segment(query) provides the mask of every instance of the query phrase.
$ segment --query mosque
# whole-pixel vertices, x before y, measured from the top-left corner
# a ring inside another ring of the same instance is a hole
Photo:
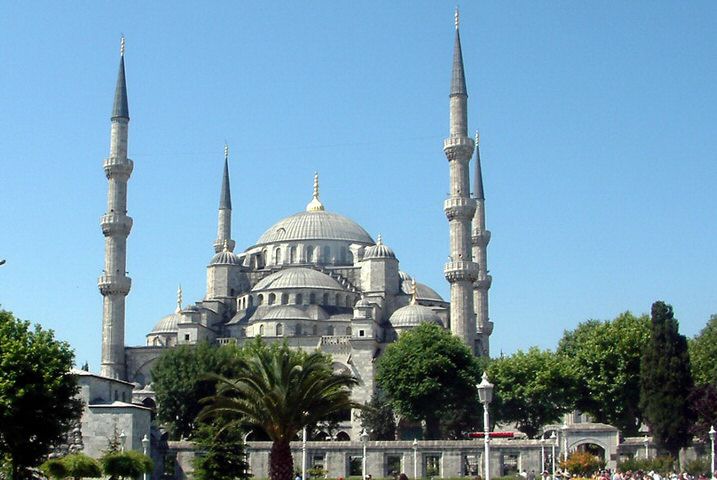
[[[457,14],[449,98],[451,127],[444,143],[450,191],[444,202],[450,241],[449,259],[444,268],[445,279],[450,283],[450,302],[400,268],[396,252],[347,216],[328,210],[321,201],[318,174],[314,176],[313,194],[305,208],[272,224],[254,244],[239,249],[232,238],[232,207],[229,172],[229,150],[225,147],[219,202],[217,236],[206,272],[206,292],[204,298],[186,306],[179,291],[176,311],[160,319],[146,337],[146,346],[126,346],[124,341],[125,301],[132,283],[126,272],[126,244],[133,222],[127,214],[127,187],[134,165],[127,155],[129,116],[123,39],[111,121],[110,153],[103,164],[108,183],[108,208],[100,223],[105,239],[105,265],[98,284],[103,301],[101,376],[134,384],[133,401],[152,405],[151,371],[159,356],[168,348],[205,341],[218,345],[244,342],[259,335],[268,341],[286,341],[292,348],[317,349],[331,355],[335,370],[352,372],[361,382],[353,392],[354,400],[367,403],[375,389],[374,378],[376,361],[393,340],[424,321],[441,325],[463,340],[478,355],[489,355],[489,340],[493,327],[488,314],[488,291],[491,285],[486,253],[491,233],[485,229],[484,197],[478,143],[468,135],[467,119],[468,101]],[[361,425],[354,414],[342,424],[342,436],[356,440]],[[469,164],[474,157],[472,195]]]

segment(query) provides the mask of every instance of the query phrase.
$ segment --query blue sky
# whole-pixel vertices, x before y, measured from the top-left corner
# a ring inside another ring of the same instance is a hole
[[[239,250],[251,245],[273,222],[302,209],[310,199],[314,169],[321,174],[321,198],[327,209],[348,215],[394,248],[404,270],[448,296],[442,269],[448,253],[448,227],[441,205],[448,189],[448,167],[441,146],[447,132],[454,3],[430,1],[380,2],[221,2],[167,4],[131,2],[0,2],[0,179],[0,259],[0,305],[21,317],[53,329],[77,350],[77,361],[99,368],[101,301],[96,285],[104,257],[99,218],[105,211],[107,185],[101,167],[109,146],[109,121],[121,33],[127,35],[127,72],[130,107],[130,155],[136,166],[129,184],[129,213],[135,220],[128,247],[128,270],[134,284],[127,301],[127,344],[141,344],[154,322],[174,309],[177,284],[183,284],[185,301],[201,300],[205,287],[205,267],[213,253],[224,141],[230,144],[235,237]],[[646,312],[655,299],[672,303],[684,333],[694,335],[717,310],[715,237],[717,105],[717,2],[574,2],[480,1],[461,4],[461,30],[469,95],[469,129],[480,129],[489,228],[493,233],[488,259],[494,281],[490,296],[493,355],[531,346],[554,347],[564,330],[588,318],[608,319],[623,311]]]

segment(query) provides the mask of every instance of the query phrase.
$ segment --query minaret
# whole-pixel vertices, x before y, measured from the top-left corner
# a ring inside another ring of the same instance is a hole
[[[450,174],[450,189],[449,198],[444,201],[444,210],[449,222],[450,236],[450,256],[443,273],[450,284],[450,322],[451,332],[462,339],[475,353],[476,322],[473,299],[473,283],[478,279],[478,265],[472,261],[471,223],[476,207],[476,202],[470,196],[469,163],[474,147],[474,143],[467,133],[467,92],[463,64],[459,28],[459,15],[456,9],[455,18],[455,38],[450,95],[450,135],[444,142],[444,151],[449,162]]]
[[[111,123],[111,132],[110,153],[103,165],[105,174],[108,180],[108,192],[107,213],[101,217],[101,226],[105,239],[105,264],[103,274],[98,281],[98,286],[103,298],[103,317],[101,375],[123,380],[126,378],[125,365],[124,324],[125,320],[125,299],[131,287],[131,280],[126,274],[126,241],[132,226],[132,219],[127,214],[127,183],[133,169],[133,161],[127,158],[128,128],[129,116],[125,74],[124,53],[125,41],[123,36],[121,42],[119,71],[116,86]]]
[[[474,194],[476,202],[476,211],[473,219],[472,234],[472,255],[479,268],[478,278],[473,285],[473,295],[477,326],[476,353],[488,357],[489,353],[489,339],[493,329],[493,323],[489,320],[488,297],[488,291],[491,286],[492,278],[488,273],[487,264],[487,246],[491,237],[491,232],[486,230],[485,213],[485,202],[479,145],[480,137],[476,131],[475,148],[475,161]]]
[[[225,145],[224,152],[224,167],[222,183],[219,206],[217,238],[214,244],[215,254],[223,251],[226,245],[229,252],[233,252],[235,245],[235,241],[231,239],[231,215],[232,211],[228,164],[229,150],[228,145]]]

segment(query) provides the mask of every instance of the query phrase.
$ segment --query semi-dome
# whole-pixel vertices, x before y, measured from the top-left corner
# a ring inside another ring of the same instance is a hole
[[[310,318],[306,312],[300,308],[286,305],[281,305],[267,309],[265,314],[261,315],[260,321],[275,320],[309,320]]]
[[[395,311],[391,316],[389,321],[393,326],[395,328],[415,327],[422,323],[430,323],[442,325],[441,319],[431,308],[416,304],[410,304]]]
[[[323,273],[313,269],[307,268],[296,267],[284,269],[267,276],[261,280],[252,288],[252,292],[268,290],[298,288],[305,289],[344,290],[340,284],[333,278]]]
[[[281,220],[265,231],[257,242],[257,246],[279,242],[317,240],[336,240],[362,244],[373,244],[374,242],[370,235],[359,225],[351,219],[336,213],[319,210],[298,212]]]
[[[379,234],[376,244],[365,249],[363,259],[382,258],[388,258],[395,259],[396,257],[394,252],[391,248],[384,244],[383,244],[381,235]]]

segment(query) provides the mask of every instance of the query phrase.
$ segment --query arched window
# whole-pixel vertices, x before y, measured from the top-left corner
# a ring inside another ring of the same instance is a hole
[[[336,306],[340,306],[340,298],[339,294],[336,294],[335,297],[335,304]]]
[[[257,297],[257,303],[258,305],[262,305],[264,301],[264,297],[263,294],[259,294]]]
[[[250,294],[247,298],[248,307],[253,307],[253,298]]]
[[[327,328],[327,335],[332,336],[334,335],[334,327],[333,325],[329,325]]]
[[[312,305],[316,303],[316,298],[315,293],[311,292],[309,296],[309,304]]]
[[[289,263],[293,264],[296,263],[296,253],[297,249],[296,246],[291,246],[289,252]]]
[[[298,305],[302,305],[303,303],[303,296],[301,293],[297,293],[299,294],[296,294],[296,304]]]
[[[318,327],[315,323],[312,327],[312,335],[314,336],[318,335]]]
[[[323,262],[326,263],[330,263],[331,259],[330,257],[331,253],[330,248],[329,246],[324,246],[323,249]]]
[[[307,263],[313,263],[313,256],[314,250],[312,246],[306,246],[306,259]]]
[[[274,293],[270,293],[268,297],[268,303],[269,305],[273,305],[274,304],[276,300],[276,296]]]
[[[267,262],[267,253],[268,253],[266,249],[265,249],[263,250],[262,250],[260,258],[260,268],[266,267],[265,266]]]
[[[349,295],[348,294],[345,298],[345,306],[347,307],[351,307],[351,300]]]
[[[301,325],[300,323],[295,326],[295,335],[298,336],[299,336],[303,334],[302,327],[302,323]]]
[[[345,334],[350,336],[352,334],[352,330],[350,326],[347,326],[345,330]]]
[[[288,302],[288,295],[287,293],[283,293],[282,295],[281,293],[281,303],[282,305],[286,305]]]
[[[276,326],[276,336],[283,336],[283,324],[279,323]]]
[[[329,295],[328,293],[324,293],[323,296],[323,305],[328,305],[329,301]]]
[[[263,324],[259,326],[259,336],[263,336],[264,334],[264,326]]]
[[[346,253],[346,263],[350,265],[353,265],[354,262],[353,257],[353,253],[349,250],[347,250]]]
[[[279,265],[281,262],[281,249],[278,247],[277,247],[274,252],[274,263],[275,265]]]

